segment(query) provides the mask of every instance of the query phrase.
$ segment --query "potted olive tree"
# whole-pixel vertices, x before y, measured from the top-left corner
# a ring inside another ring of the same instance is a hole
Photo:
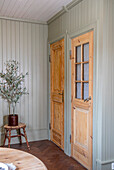
[[[6,69],[4,73],[2,71],[0,74],[0,96],[8,102],[9,108],[8,125],[11,126],[17,126],[18,124],[18,116],[19,115],[15,114],[15,111],[16,105],[22,95],[28,94],[27,89],[26,91],[26,87],[24,87],[24,84],[25,76],[28,75],[28,71],[26,74],[21,73],[20,75],[19,72],[19,64],[18,62],[14,60],[9,60],[11,61],[7,61],[5,65],[6,67]],[[12,106],[13,108],[13,112],[11,115],[10,111],[10,107]]]

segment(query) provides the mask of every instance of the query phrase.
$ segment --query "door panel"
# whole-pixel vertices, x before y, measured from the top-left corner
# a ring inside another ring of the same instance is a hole
[[[52,44],[50,47],[51,51],[51,77],[50,75],[51,79],[51,140],[61,148],[64,149],[64,40],[61,40],[57,42]]]
[[[92,139],[93,133],[92,135],[93,127],[92,123],[93,121],[93,31],[90,32],[80,36],[73,39],[72,40],[72,91],[72,123],[72,128],[71,149],[71,153],[72,157],[73,157],[87,168],[90,170],[92,170]]]

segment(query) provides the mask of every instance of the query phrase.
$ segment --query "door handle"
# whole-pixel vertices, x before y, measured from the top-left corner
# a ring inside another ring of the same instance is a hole
[[[89,98],[84,99],[84,102],[91,100],[91,96],[87,97]]]
[[[63,95],[64,94],[64,90],[62,90],[62,93],[58,93],[59,95]]]
[[[63,93],[58,93],[59,95],[63,95]]]

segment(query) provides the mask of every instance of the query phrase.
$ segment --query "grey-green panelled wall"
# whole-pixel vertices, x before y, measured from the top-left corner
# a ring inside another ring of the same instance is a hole
[[[25,73],[28,72],[29,74],[27,78],[26,79],[25,84],[28,90],[29,94],[30,95],[23,96],[20,100],[20,101],[17,105],[16,109],[16,113],[18,113],[19,117],[19,121],[26,123],[27,127],[27,133],[29,142],[30,141],[42,139],[47,139],[48,137],[47,114],[47,48],[48,30],[48,26],[44,24],[26,23],[28,22],[15,21],[4,19],[0,19],[0,71],[4,70],[5,69],[4,64],[6,61],[13,59],[11,60],[16,60],[20,62],[19,70],[20,74],[21,72]],[[0,143],[2,144],[4,137],[3,133],[4,135],[3,125],[7,119],[6,120],[6,115],[8,115],[8,106],[6,101],[3,101],[0,97]],[[18,139],[12,139],[12,143],[14,143],[18,142]]]
[[[114,122],[113,124],[114,118],[114,46],[114,9],[114,0],[82,0],[75,5],[71,8],[68,6],[68,12],[64,12],[64,13],[53,20],[49,20],[49,43],[51,43],[63,36],[66,35],[67,38],[65,39],[67,44],[66,47],[65,60],[66,58],[68,64],[65,65],[66,69],[66,75],[65,88],[67,88],[67,93],[70,94],[71,89],[71,85],[69,86],[71,79],[70,72],[71,68],[70,67],[69,52],[71,40],[74,37],[84,33],[92,29],[94,30],[94,76],[93,74],[94,79],[93,92],[94,92],[93,99],[94,103],[93,110],[93,170],[111,170],[111,162],[114,162]],[[69,119],[71,113],[70,110],[66,110],[65,117],[69,120],[65,126],[70,128],[71,124],[71,119]],[[66,97],[66,102],[70,104],[70,96]],[[65,129],[65,134],[70,135],[68,128]],[[70,148],[70,144],[67,140],[67,148]],[[70,155],[70,151],[65,151],[68,152]]]

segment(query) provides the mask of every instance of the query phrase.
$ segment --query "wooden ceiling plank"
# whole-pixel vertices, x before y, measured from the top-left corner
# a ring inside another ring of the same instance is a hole
[[[11,16],[11,10],[12,12],[15,7],[16,2],[17,4],[17,0],[13,0],[13,1],[10,0],[10,2],[9,7],[8,5],[6,12],[8,17],[9,15],[11,18],[12,14]]]
[[[22,14],[21,15],[22,18],[26,18],[28,16],[26,15],[27,13],[31,8],[33,4],[33,1],[29,0],[29,1],[25,7],[25,8]]]
[[[58,12],[62,9],[62,6],[65,6],[73,0],[70,0],[38,0],[0,0],[0,16],[2,17],[6,17],[18,19],[38,20],[39,21],[46,21],[50,19],[52,17]]]
[[[3,4],[0,10],[0,13],[3,17],[5,15],[6,11],[7,8],[10,2],[10,0],[6,0],[8,1],[4,0]]]
[[[5,0],[1,0],[0,5],[0,13],[1,11],[1,10],[4,4]]]
[[[38,0],[35,7],[34,6],[34,10],[31,10],[34,12],[28,14],[30,14],[29,16],[31,17],[31,14],[34,19],[35,18],[37,18],[39,20],[41,15],[42,18],[42,10],[43,12],[46,8],[47,11],[48,7],[48,4],[50,4],[49,0],[44,0],[46,1],[41,4],[40,5],[39,9],[40,8],[39,12],[37,9],[37,6],[39,6]],[[45,6],[45,4],[46,4],[46,5]]]
[[[40,2],[39,1],[35,1],[29,10],[27,14],[28,19],[29,18],[33,18],[31,19],[35,18],[33,16],[36,11],[38,13],[36,14],[38,17],[41,12],[42,10],[42,4],[43,3],[44,5],[43,6],[44,9],[46,5],[45,5],[44,0],[42,3],[38,3]]]
[[[19,17],[20,19],[20,15],[26,4],[28,0],[22,0],[24,1],[20,1],[20,4],[19,9],[18,7],[13,16],[14,17]]]

